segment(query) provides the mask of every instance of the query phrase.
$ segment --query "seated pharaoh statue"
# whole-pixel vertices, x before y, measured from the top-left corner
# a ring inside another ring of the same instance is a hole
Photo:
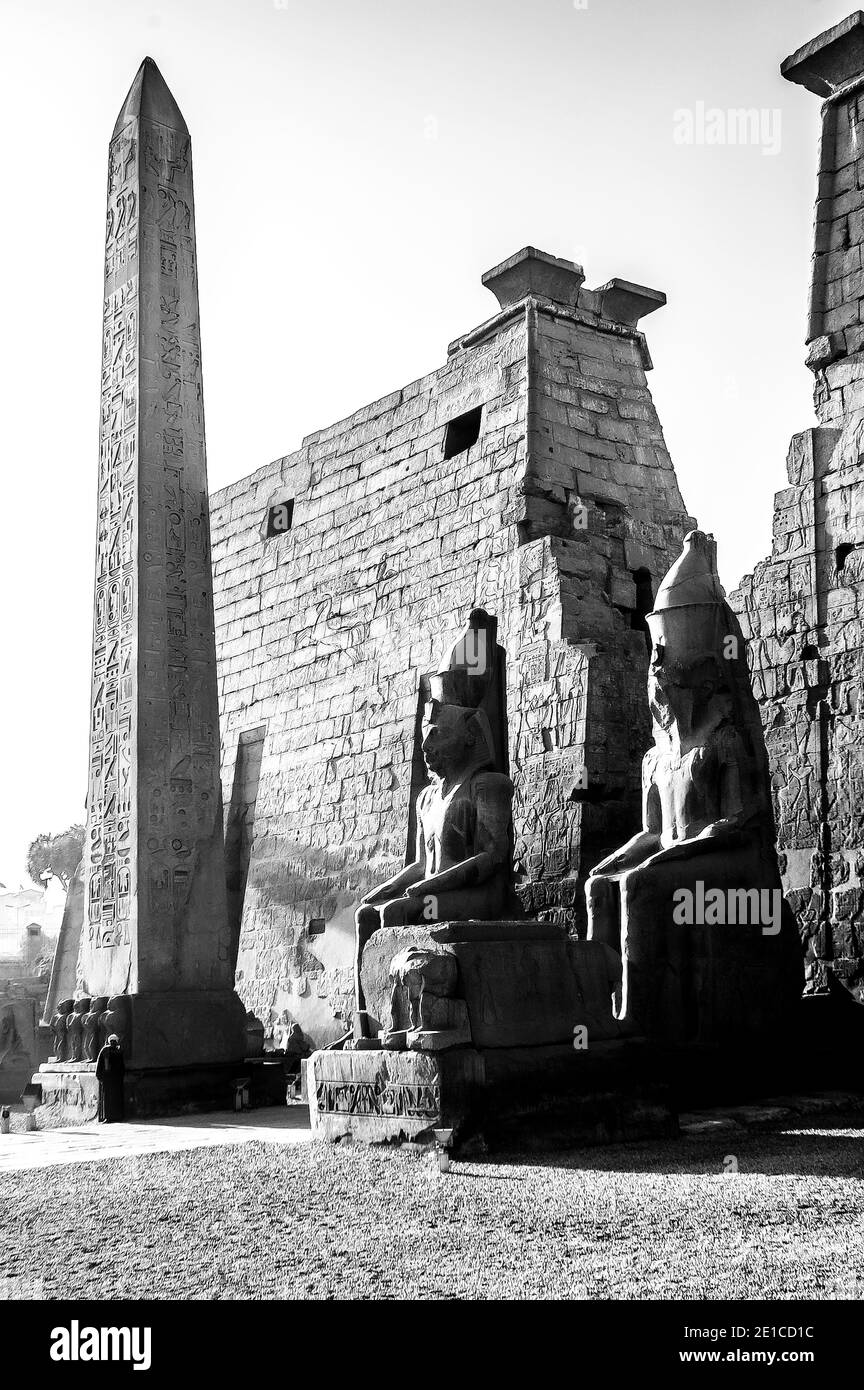
[[[480,609],[470,615],[468,631],[454,644],[435,676],[431,675],[422,728],[422,755],[432,780],[416,799],[416,850],[413,862],[365,895],[356,914],[355,986],[358,1011],[365,1009],[359,968],[365,945],[379,928],[452,921],[489,920],[521,916],[521,909],[512,887],[512,782],[498,767],[496,739],[486,710],[495,696],[494,622]]]
[[[714,538],[696,530],[686,537],[683,551],[660,586],[648,622],[652,642],[648,686],[654,741],[643,762],[643,829],[594,868],[586,885],[590,940],[602,941],[623,955],[623,986],[616,1013],[624,1031],[668,1042],[713,1045],[764,1035],[781,1023],[799,999],[803,982],[802,955],[794,919],[783,899],[775,846],[766,755],[758,709],[750,687],[743,634],[719,584]]]

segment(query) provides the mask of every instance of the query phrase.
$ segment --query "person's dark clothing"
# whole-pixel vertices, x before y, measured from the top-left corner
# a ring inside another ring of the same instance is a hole
[[[100,1122],[118,1122],[124,1119],[124,1087],[125,1063],[120,1048],[105,1045],[100,1051],[96,1063],[96,1077],[99,1083],[99,1101],[98,1118]]]

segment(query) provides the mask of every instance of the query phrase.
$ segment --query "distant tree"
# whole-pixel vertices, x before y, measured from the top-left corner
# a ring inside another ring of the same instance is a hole
[[[35,976],[46,983],[50,978],[53,963],[54,953],[54,946],[40,953],[33,965],[33,972]]]
[[[27,854],[26,867],[30,878],[40,886],[44,886],[44,875],[49,872],[59,878],[66,889],[82,857],[85,832],[84,825],[74,824],[65,831],[54,836],[47,834],[38,835],[30,845]]]

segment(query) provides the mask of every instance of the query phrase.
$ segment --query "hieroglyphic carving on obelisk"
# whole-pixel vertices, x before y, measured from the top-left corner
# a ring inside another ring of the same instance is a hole
[[[85,920],[79,957],[78,984],[84,994],[158,996],[190,992],[228,992],[236,1003],[225,895],[219,764],[218,710],[190,137],[183,117],[155,64],[148,57],[137,73],[110,142],[105,267],[101,420],[87,835],[85,850]]]

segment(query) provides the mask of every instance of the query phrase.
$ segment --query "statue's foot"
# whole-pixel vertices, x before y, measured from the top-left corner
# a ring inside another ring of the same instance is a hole
[[[378,1036],[380,1041],[378,1045],[387,1050],[401,1051],[406,1049],[407,1045],[408,1033],[406,1030],[382,1030]]]

